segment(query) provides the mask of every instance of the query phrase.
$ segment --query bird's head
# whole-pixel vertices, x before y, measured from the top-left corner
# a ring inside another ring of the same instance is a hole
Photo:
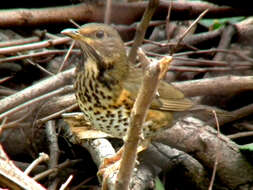
[[[112,27],[108,25],[104,24],[93,23],[89,23],[84,25],[77,29],[64,29],[61,33],[70,37],[78,42],[86,60],[90,59],[90,61],[86,61],[80,64],[84,64],[82,68],[87,69],[92,68],[93,70],[96,69],[98,70],[98,74],[104,74],[110,75],[113,77],[117,75],[121,78],[123,73],[128,71],[128,68],[126,52],[123,41],[122,41],[120,36],[116,30]],[[91,64],[93,65],[86,65]]]

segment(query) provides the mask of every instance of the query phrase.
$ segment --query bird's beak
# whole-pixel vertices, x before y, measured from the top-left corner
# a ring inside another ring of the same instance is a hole
[[[72,39],[77,40],[81,38],[81,34],[79,33],[78,29],[65,29],[61,31],[61,33],[72,38]]]
[[[86,35],[82,33],[82,35],[79,30],[80,29],[73,29],[69,28],[71,29],[65,29],[61,31],[61,33],[67,36],[68,36],[73,39],[80,42],[81,41],[82,41],[88,44],[89,45],[91,45],[93,42],[93,40],[87,36],[84,36]]]

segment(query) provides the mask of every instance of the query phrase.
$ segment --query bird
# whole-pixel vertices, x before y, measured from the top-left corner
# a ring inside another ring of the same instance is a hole
[[[84,115],[84,119],[90,123],[93,129],[106,133],[114,137],[124,139],[130,124],[130,114],[143,78],[143,70],[139,68],[134,67],[134,65],[129,63],[124,43],[116,29],[106,24],[96,23],[89,23],[77,28],[72,28],[64,29],[61,33],[71,38],[78,43],[81,50],[81,58],[76,67],[75,74],[75,79],[74,86],[76,99],[79,106]],[[143,138],[151,138],[169,127],[173,125],[173,113],[178,112],[185,111],[191,108],[193,104],[189,99],[185,98],[183,93],[178,89],[172,85],[164,81],[160,81],[157,94],[153,99],[145,121],[143,125]]]

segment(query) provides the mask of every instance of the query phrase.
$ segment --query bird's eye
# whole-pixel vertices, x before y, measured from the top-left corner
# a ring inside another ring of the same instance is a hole
[[[104,37],[105,33],[104,35],[104,31],[100,30],[96,32],[96,37],[100,39]]]

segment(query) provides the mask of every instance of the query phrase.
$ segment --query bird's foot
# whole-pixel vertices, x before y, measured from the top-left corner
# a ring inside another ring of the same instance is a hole
[[[100,179],[102,178],[105,179],[111,172],[116,171],[119,169],[120,163],[121,158],[123,153],[123,148],[121,148],[114,156],[107,158],[106,157],[101,165],[100,164],[99,170],[97,174]]]

